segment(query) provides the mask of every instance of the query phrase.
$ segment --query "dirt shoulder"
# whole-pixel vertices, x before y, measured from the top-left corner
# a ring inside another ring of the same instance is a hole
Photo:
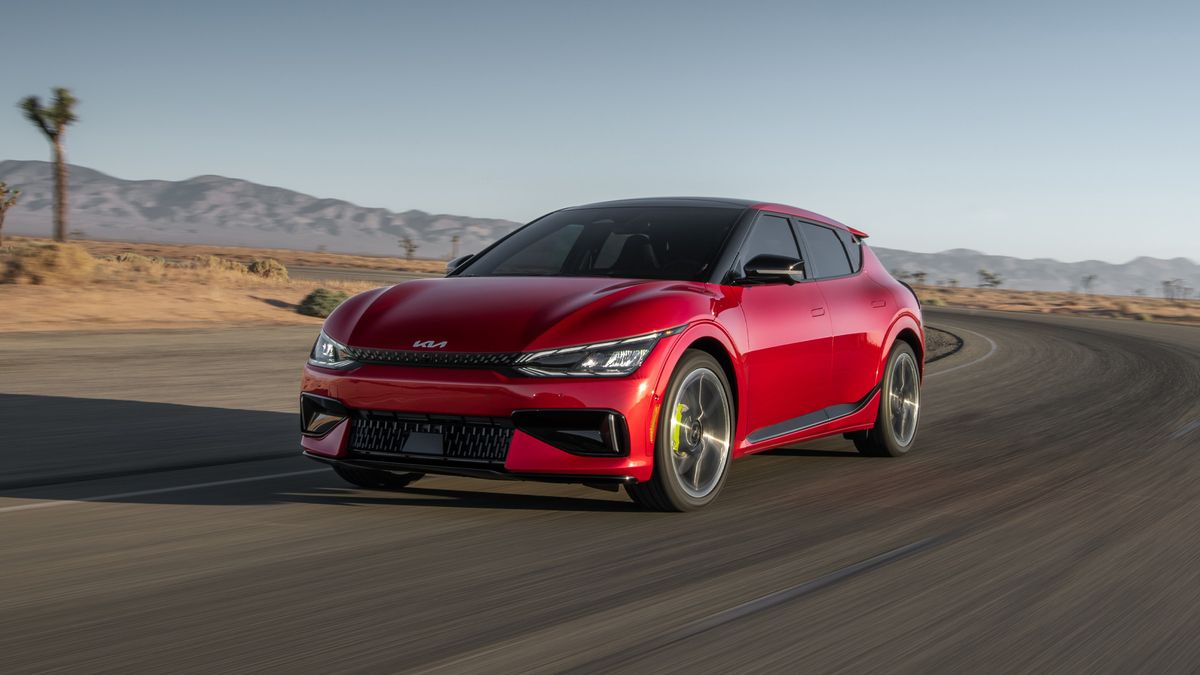
[[[151,257],[148,249],[97,258],[80,245],[52,245],[39,242],[8,242],[0,251],[0,333],[198,328],[228,326],[319,325],[321,320],[295,311],[303,298],[318,287],[354,294],[383,284],[368,281],[291,279],[283,266],[269,258],[253,258],[248,265],[230,258],[199,254],[173,260]]]

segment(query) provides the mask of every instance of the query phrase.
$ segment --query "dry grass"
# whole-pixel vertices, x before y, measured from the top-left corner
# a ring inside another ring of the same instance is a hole
[[[354,294],[375,286],[366,282],[290,280],[282,263],[267,258],[247,263],[207,254],[167,260],[127,250],[104,258],[94,258],[81,245],[18,241],[0,248],[0,277],[9,283],[0,283],[0,332],[84,330],[117,330],[151,328],[183,328],[214,325],[319,324],[319,320],[295,312],[301,300],[319,286]]]
[[[1176,301],[1157,298],[1093,295],[1063,292],[1021,291],[1001,289],[955,288],[928,286],[917,286],[917,293],[926,305],[1085,316],[1192,324],[1200,326],[1200,300]]]
[[[93,276],[97,261],[81,247],[70,244],[40,243],[16,244],[5,248],[6,253],[0,268],[0,282],[20,284],[76,284],[86,282]]]
[[[256,259],[272,258],[287,266],[343,267],[348,268],[422,273],[441,274],[445,271],[446,260],[418,259],[408,261],[400,257],[351,255],[345,254],[301,251],[282,249],[141,243],[83,240],[75,240],[75,244],[81,246],[93,256],[99,258],[127,253],[160,258],[166,261],[181,261],[200,256],[213,256],[244,263],[249,263]],[[44,242],[49,240],[22,237],[5,237],[5,243]]]

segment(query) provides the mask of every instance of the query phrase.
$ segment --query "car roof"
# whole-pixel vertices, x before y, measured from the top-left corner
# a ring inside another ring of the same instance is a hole
[[[570,207],[566,210],[602,207],[632,207],[659,206],[729,208],[737,208],[761,210],[799,217],[848,231],[858,237],[867,237],[866,233],[820,214],[788,205],[757,200],[730,198],[700,197],[651,197],[605,201]]]

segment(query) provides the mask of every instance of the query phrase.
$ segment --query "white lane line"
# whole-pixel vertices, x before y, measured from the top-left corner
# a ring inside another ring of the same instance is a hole
[[[71,499],[38,502],[4,507],[0,507],[0,513],[30,510],[88,502],[104,501],[198,489],[296,476],[327,472],[329,469],[311,469],[307,470],[255,476],[168,487],[150,489]]]
[[[966,329],[960,328],[956,328],[956,330],[972,334],[986,341],[989,345],[989,349],[987,353],[978,358],[966,363],[925,375],[925,379],[943,375],[964,368],[976,365],[986,360],[994,355],[998,349],[997,343],[988,336]]]

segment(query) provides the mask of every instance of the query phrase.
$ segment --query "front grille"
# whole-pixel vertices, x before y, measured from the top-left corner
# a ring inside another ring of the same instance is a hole
[[[378,411],[358,411],[351,423],[350,452],[364,457],[383,458],[390,455],[436,460],[457,460],[479,462],[504,463],[514,431],[511,421],[501,418],[476,418],[397,413]],[[420,451],[405,448],[413,433],[436,434],[441,436],[441,454],[429,454],[427,445]]]
[[[378,349],[351,347],[346,347],[345,352],[353,360],[365,364],[425,367],[473,368],[490,369],[502,368],[512,365],[521,354],[518,353],[484,352],[446,352]]]

